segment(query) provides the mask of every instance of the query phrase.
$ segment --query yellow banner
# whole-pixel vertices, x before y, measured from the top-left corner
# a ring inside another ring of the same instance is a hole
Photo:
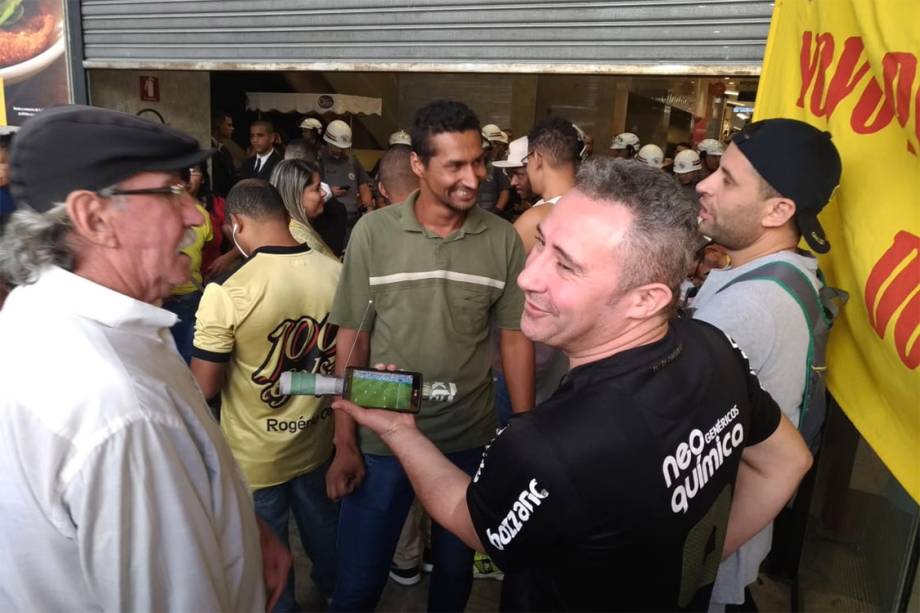
[[[849,292],[851,297],[831,336],[828,361],[830,389],[856,427],[912,497],[920,503],[920,326],[920,84],[920,2],[913,0],[776,0],[756,105],[755,119],[785,116],[806,121],[831,133],[843,160],[842,184],[820,218],[833,248],[819,262],[830,283]]]

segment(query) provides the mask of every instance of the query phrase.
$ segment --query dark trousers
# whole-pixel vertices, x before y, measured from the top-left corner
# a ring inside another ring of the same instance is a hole
[[[398,539],[414,497],[414,491],[401,465],[395,457],[365,454],[364,459],[366,470],[365,479],[357,490],[343,500],[338,531],[338,553],[339,559],[336,588],[329,611],[374,611],[386,582]],[[429,587],[428,611],[464,611],[471,590],[473,551],[455,536],[432,521],[431,532],[431,547],[434,566]],[[469,475],[474,474],[481,460],[482,447],[466,451],[448,454],[447,458]]]

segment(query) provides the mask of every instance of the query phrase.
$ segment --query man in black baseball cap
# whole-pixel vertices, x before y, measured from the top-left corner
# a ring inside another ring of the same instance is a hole
[[[746,354],[761,383],[793,424],[801,424],[807,377],[810,367],[813,325],[803,310],[809,304],[819,313],[818,291],[821,287],[815,258],[798,247],[802,237],[814,253],[826,253],[831,247],[817,217],[841,180],[841,160],[829,134],[801,121],[790,119],[769,119],[751,124],[734,136],[723,155],[719,169],[697,185],[700,201],[700,231],[724,247],[731,260],[729,268],[711,271],[693,301],[694,317],[715,325],[732,337]],[[750,591],[745,588],[757,578],[759,566],[771,549],[772,524],[722,562],[713,592],[711,610],[723,610],[725,605],[748,603]]]
[[[179,180],[178,170],[199,163],[210,154],[187,135],[137,117],[103,109],[70,105],[47,110],[25,123],[11,152],[11,191],[19,206],[0,240],[0,277],[14,286],[0,314],[0,473],[0,548],[18,563],[0,565],[0,609],[197,610],[262,610],[280,594],[291,558],[266,525],[256,522],[250,492],[190,372],[177,353],[169,331],[177,316],[157,306],[188,274],[187,260],[180,253],[190,228],[204,221]],[[54,575],[54,589],[48,589],[48,574]]]

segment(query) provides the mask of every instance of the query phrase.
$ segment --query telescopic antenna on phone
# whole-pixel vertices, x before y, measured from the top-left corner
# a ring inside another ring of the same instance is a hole
[[[346,368],[350,365],[350,361],[356,346],[357,342],[370,308],[373,304],[373,300],[369,299],[359,324],[354,338],[345,362],[344,367]]]

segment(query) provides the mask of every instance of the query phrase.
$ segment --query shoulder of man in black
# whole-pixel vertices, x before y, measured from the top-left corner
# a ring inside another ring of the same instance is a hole
[[[312,226],[337,257],[341,256],[345,247],[345,236],[347,225],[347,210],[344,204],[337,199],[333,197],[325,202],[323,213],[311,221]]]
[[[479,479],[471,486],[467,499],[481,540],[500,565],[528,570],[533,590],[549,581],[563,600],[556,604],[583,608],[597,606],[615,595],[628,607],[694,608],[706,599],[720,558],[717,536],[725,533],[733,483],[744,446],[765,439],[778,425],[779,409],[760,388],[741,355],[719,330],[692,322],[676,320],[663,340],[574,369],[553,397],[527,416],[517,417],[487,452]],[[684,585],[687,559],[694,569],[715,559],[711,577]],[[515,507],[518,492],[527,500],[544,490],[549,494],[538,508]],[[556,513],[553,492],[564,492],[565,507]],[[527,494],[531,478],[541,487]]]
[[[248,157],[242,162],[237,176],[237,180],[245,179],[254,177],[254,169],[257,156],[251,156],[253,157]]]
[[[678,318],[672,321],[670,326],[681,348],[680,354],[675,361],[682,368],[671,372],[675,379],[671,383],[672,389],[683,387],[689,394],[695,404],[703,404],[712,399],[720,399],[724,403],[733,398],[750,413],[750,426],[745,429],[744,446],[757,444],[767,438],[776,430],[781,414],[774,400],[762,387],[741,348],[720,329],[706,322],[695,319]],[[649,388],[664,395],[669,393],[665,385],[656,385]],[[668,374],[668,369],[659,364],[658,368],[662,374]],[[655,405],[654,396],[648,396],[647,403]],[[732,408],[733,403],[724,408]]]
[[[275,165],[276,165],[283,159],[281,154],[277,150],[273,149],[263,165],[260,169],[259,173],[265,180],[269,180],[272,171]]]
[[[526,568],[534,562],[534,556],[544,556],[563,539],[570,525],[564,519],[577,515],[578,501],[550,446],[534,423],[533,415],[523,415],[516,418],[486,447],[481,464],[467,492],[467,499],[473,523],[486,550],[503,569]]]

